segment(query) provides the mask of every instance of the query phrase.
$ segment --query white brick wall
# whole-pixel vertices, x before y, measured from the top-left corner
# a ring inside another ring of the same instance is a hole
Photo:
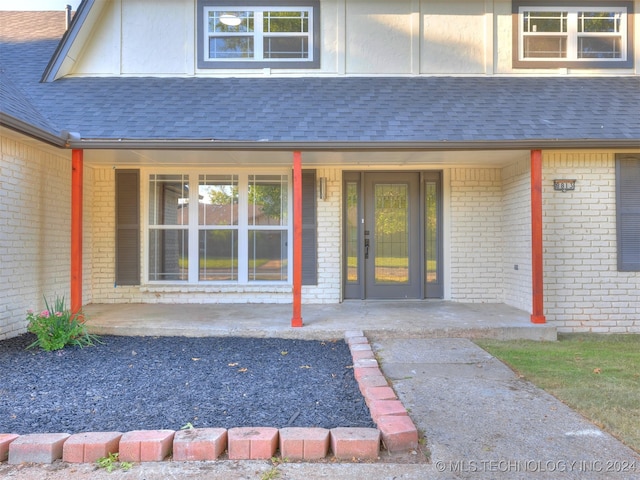
[[[93,302],[92,280],[94,271],[93,264],[94,232],[92,226],[96,223],[95,211],[93,207],[94,199],[94,169],[89,167],[85,164],[83,170],[83,269],[83,284],[82,289],[83,305]],[[97,218],[98,224],[103,219]]]
[[[64,296],[69,306],[70,278],[70,235],[71,155],[69,151],[59,150],[42,145],[38,146],[31,140],[7,132],[0,137],[0,252],[1,263],[0,280],[0,340],[26,332],[26,310],[31,309],[38,310],[44,308],[44,297],[53,302],[56,295]]]
[[[318,286],[303,286],[303,301],[307,303],[338,303],[342,297],[341,289],[342,281],[342,266],[341,262],[342,254],[341,246],[342,242],[342,171],[337,169],[319,168],[316,173],[318,180],[321,176],[327,178],[327,196],[325,200],[318,199],[317,237],[318,245]]]
[[[504,244],[502,220],[503,216],[503,198],[501,170],[497,168],[476,169],[470,168],[453,168],[451,172],[451,243],[450,247],[451,263],[451,300],[462,302],[503,302],[505,297],[503,282],[503,248]]]
[[[616,251],[615,168],[614,153],[544,152],[543,184],[545,296],[546,319],[561,331],[640,332],[640,272],[617,272]],[[0,251],[2,262],[0,273],[0,340],[26,331],[26,310],[44,308],[43,296],[53,300],[56,295],[64,295],[69,302],[70,248],[71,152],[49,147],[9,132],[0,137]],[[527,158],[502,168],[454,168],[450,170],[450,242],[447,253],[451,261],[451,299],[456,302],[503,302],[530,312],[531,305],[530,198],[530,163]],[[84,167],[84,271],[83,302],[109,303],[128,302],[214,303],[291,302],[291,288],[287,286],[114,287],[114,214],[115,200],[113,168]],[[335,168],[319,168],[316,175],[327,178],[327,199],[318,201],[318,286],[303,286],[304,303],[335,303],[341,301],[341,264],[342,170]],[[553,178],[576,178],[576,192],[553,192]]]
[[[503,237],[502,249],[503,253],[503,265],[504,303],[531,313],[532,303],[532,295],[531,280],[532,276],[531,233],[531,191],[530,160],[525,158],[502,169],[503,207],[502,227]]]
[[[547,321],[557,326],[560,332],[631,332],[640,333],[640,272],[617,272],[615,181],[615,155],[611,153],[587,153],[543,152],[543,209],[545,288],[545,312]],[[553,187],[553,178],[576,178],[576,190],[572,192],[554,192]]]

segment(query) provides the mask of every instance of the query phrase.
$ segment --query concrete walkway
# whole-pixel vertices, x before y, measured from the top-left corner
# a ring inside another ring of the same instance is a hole
[[[453,301],[348,301],[338,304],[314,304],[302,306],[303,328],[291,328],[292,305],[288,304],[94,304],[84,307],[88,327],[96,334],[143,335],[223,336],[227,335],[318,339],[341,338],[346,330],[361,330],[371,337],[444,338],[460,337],[473,338],[485,337],[502,339],[523,338],[538,340],[556,340],[556,328],[551,324],[539,325],[532,324],[528,313],[503,304],[467,304]]]
[[[465,338],[422,338],[397,328],[374,329],[369,337],[384,372],[418,428],[425,436],[430,459],[411,453],[390,457],[385,453],[379,462],[358,464],[326,461],[315,463],[285,463],[276,467],[265,461],[169,462],[137,464],[128,472],[116,471],[108,473],[91,465],[72,465],[60,463],[38,466],[10,466],[0,463],[0,478],[61,480],[70,478],[89,479],[261,479],[270,478],[310,480],[319,479],[372,480],[411,479],[495,478],[640,479],[640,456],[548,394],[516,376],[509,368]],[[274,332],[262,331],[262,337]],[[280,474],[272,477],[274,469]]]

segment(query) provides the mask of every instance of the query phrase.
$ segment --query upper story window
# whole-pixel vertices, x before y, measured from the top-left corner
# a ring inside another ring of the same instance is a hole
[[[633,61],[632,47],[633,41],[632,2],[606,2],[594,3],[587,1],[560,7],[557,2],[524,2],[514,2],[514,68],[627,68],[632,67]]]
[[[258,1],[249,2],[217,0],[199,0],[198,5],[198,68],[319,68],[319,4],[318,0]]]

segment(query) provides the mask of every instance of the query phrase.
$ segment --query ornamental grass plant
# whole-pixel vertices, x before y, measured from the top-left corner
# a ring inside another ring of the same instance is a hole
[[[35,334],[37,339],[26,348],[38,347],[46,351],[62,350],[67,345],[83,347],[99,343],[99,338],[88,333],[83,321],[82,312],[73,313],[66,306],[64,297],[57,297],[52,307],[45,297],[45,310],[37,313],[32,310],[27,311],[28,332]]]

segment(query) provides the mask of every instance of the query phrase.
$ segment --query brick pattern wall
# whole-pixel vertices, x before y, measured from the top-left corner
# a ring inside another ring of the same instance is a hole
[[[93,246],[95,238],[93,234],[94,231],[93,226],[95,223],[95,212],[93,207],[94,199],[94,169],[84,164],[83,175],[83,259],[83,289],[82,293],[83,301],[83,305],[93,302],[92,281],[93,283]]]
[[[502,250],[504,297],[504,303],[531,313],[532,305],[532,295],[531,280],[532,276],[531,233],[531,190],[530,159],[524,159],[502,168],[503,208],[502,227],[503,239]]]
[[[560,332],[597,332],[614,333],[631,332],[640,333],[640,272],[617,272],[615,181],[615,155],[611,153],[591,153],[543,152],[543,230],[545,250],[545,308],[547,321],[557,326]],[[576,190],[572,192],[554,192],[553,187],[553,178],[576,178]]]
[[[323,200],[318,198],[317,226],[318,240],[318,286],[304,286],[302,291],[304,303],[338,303],[342,297],[341,291],[342,279],[341,251],[342,237],[342,171],[337,169],[322,168],[317,170],[317,179],[323,177],[327,178],[327,197]]]
[[[462,302],[504,302],[503,269],[504,264],[503,253],[503,198],[501,170],[497,168],[453,168],[451,172],[451,243],[450,247],[451,263],[451,300]]]
[[[56,296],[64,296],[69,306],[70,278],[70,245],[71,155],[69,151],[58,150],[44,146],[35,146],[32,142],[11,134],[0,137],[0,252],[2,265],[0,272],[0,340],[26,332],[26,313],[28,309],[39,310],[44,308],[44,297],[53,302]]]

